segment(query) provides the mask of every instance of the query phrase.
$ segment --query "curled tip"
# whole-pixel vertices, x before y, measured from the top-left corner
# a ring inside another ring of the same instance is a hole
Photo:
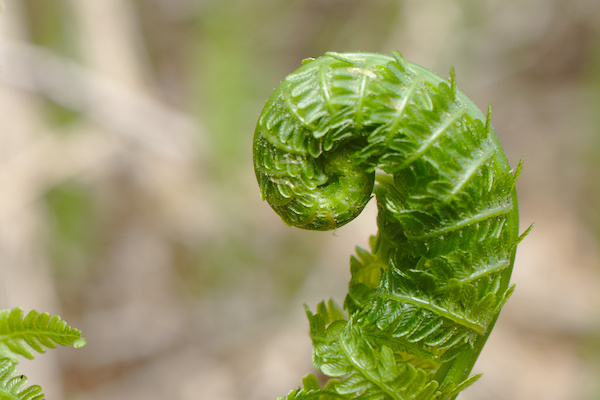
[[[283,204],[278,204],[276,199],[267,198],[272,207],[282,218],[286,224],[304,229],[315,230],[330,230],[338,228],[353,220],[360,214],[370,199],[373,191],[375,174],[371,172],[365,172],[363,168],[357,167],[348,152],[342,152],[323,157],[320,161],[326,177],[323,183],[312,188],[304,187],[299,184],[293,188],[288,201]],[[305,186],[313,186],[310,182]]]

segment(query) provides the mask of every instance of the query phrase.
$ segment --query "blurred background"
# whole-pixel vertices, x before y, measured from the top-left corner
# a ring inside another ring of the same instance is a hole
[[[513,279],[517,286],[474,370],[485,376],[459,397],[465,400],[523,399],[572,400],[600,399],[600,256],[600,3],[596,0],[147,0],[4,0],[0,27],[0,308],[22,307],[58,314],[84,332],[89,344],[82,349],[60,349],[21,364],[20,372],[44,387],[47,399],[189,399],[252,400],[273,399],[300,385],[301,377],[313,370],[303,302],[313,308],[322,298],[343,301],[349,276],[348,258],[376,232],[374,204],[355,222],[334,232],[316,233],[287,228],[260,198],[251,163],[251,143],[256,120],[271,90],[304,59],[329,51],[401,52],[405,58],[447,76],[451,65],[456,69],[458,86],[483,109],[494,104],[492,121],[512,165],[524,158],[525,168],[518,183],[522,231],[535,221],[535,228],[519,248]]]

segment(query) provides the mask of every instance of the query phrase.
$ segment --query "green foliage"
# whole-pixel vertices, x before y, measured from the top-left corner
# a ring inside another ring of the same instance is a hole
[[[486,118],[466,96],[457,89],[453,70],[449,82],[393,53],[393,57],[364,53],[330,54],[315,60],[306,60],[302,67],[287,77],[269,99],[259,119],[254,140],[254,166],[261,193],[287,224],[308,229],[324,230],[337,228],[356,217],[375,192],[378,206],[378,233],[370,239],[371,251],[360,248],[351,260],[351,279],[343,310],[332,302],[319,304],[316,314],[307,310],[313,347],[313,365],[332,378],[323,390],[310,385],[290,393],[287,398],[429,399],[450,400],[480,377],[469,374],[512,288],[509,284],[517,243],[523,238],[518,236],[518,216],[515,183],[521,166],[512,172],[490,122],[490,109]]]
[[[0,310],[0,399],[44,399],[40,386],[32,386],[22,389],[28,380],[22,375],[14,378],[15,366],[19,360],[19,355],[32,360],[36,354],[33,352],[44,353],[46,348],[54,348],[58,345],[65,346],[71,345],[76,348],[85,346],[86,342],[80,331],[70,326],[58,316],[51,317],[48,313],[42,313],[32,310],[25,317],[23,310],[17,307],[11,310]]]
[[[11,399],[18,400],[40,400],[44,399],[41,387],[37,385],[30,386],[25,388],[24,387],[27,382],[27,378],[22,375],[13,378],[15,371],[14,363],[9,359],[0,359],[0,399],[5,400]]]

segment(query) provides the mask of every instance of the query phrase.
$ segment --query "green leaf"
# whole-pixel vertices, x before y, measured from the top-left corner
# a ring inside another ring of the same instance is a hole
[[[5,400],[43,400],[44,398],[41,387],[37,385],[26,387],[27,379],[24,375],[13,377],[15,373],[15,365],[12,360],[5,358],[0,360],[0,399]]]
[[[63,346],[72,345],[77,348],[84,346],[87,342],[81,336],[81,331],[70,326],[58,316],[51,317],[48,313],[42,313],[32,310],[25,317],[23,310],[18,307],[11,310],[0,310],[0,357],[10,358],[14,362],[18,362],[18,355],[31,359],[35,357],[35,352],[44,353],[46,348],[54,348],[58,345]]]

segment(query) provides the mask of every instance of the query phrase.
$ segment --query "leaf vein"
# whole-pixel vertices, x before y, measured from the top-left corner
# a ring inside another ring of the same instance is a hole
[[[385,295],[382,297],[409,304],[425,309],[443,317],[469,329],[480,335],[485,333],[485,327],[481,324],[475,321],[472,321],[465,317],[453,313],[444,308],[422,299],[396,293],[390,293]]]

